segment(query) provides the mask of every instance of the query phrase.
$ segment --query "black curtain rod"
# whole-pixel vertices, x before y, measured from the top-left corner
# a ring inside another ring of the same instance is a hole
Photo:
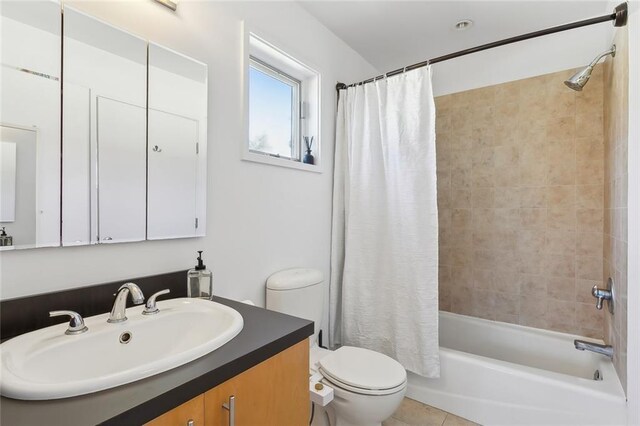
[[[616,6],[613,13],[606,15],[549,28],[485,44],[444,55],[391,71],[387,73],[356,83],[348,85],[341,83],[337,83],[336,90],[346,89],[348,87],[352,87],[373,82],[379,79],[395,75],[436,63],[445,61],[478,52],[522,41],[538,37],[568,30],[610,21],[617,27],[625,26],[627,22],[628,10],[628,6],[626,2]]]

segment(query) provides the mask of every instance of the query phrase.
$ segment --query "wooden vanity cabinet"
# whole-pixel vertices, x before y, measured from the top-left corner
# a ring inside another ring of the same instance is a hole
[[[158,417],[145,425],[149,426],[200,426],[204,425],[204,395],[200,395]]]
[[[306,339],[232,378],[146,424],[150,426],[202,426],[297,426],[309,424],[309,396],[308,389],[309,351],[308,340]],[[192,424],[187,423],[192,420]]]

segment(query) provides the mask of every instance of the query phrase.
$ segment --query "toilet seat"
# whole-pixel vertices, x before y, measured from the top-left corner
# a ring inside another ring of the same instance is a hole
[[[348,391],[365,395],[386,395],[395,393],[402,390],[406,387],[406,371],[397,361],[383,354],[366,349],[348,346],[344,346],[321,358],[318,363],[320,372],[328,382]]]
[[[339,388],[353,393],[364,395],[376,396],[380,396],[389,395],[403,390],[406,386],[407,382],[405,381],[400,385],[394,388],[388,389],[375,390],[355,387],[346,384],[331,376],[322,370],[321,369],[325,384],[329,385],[335,388]]]

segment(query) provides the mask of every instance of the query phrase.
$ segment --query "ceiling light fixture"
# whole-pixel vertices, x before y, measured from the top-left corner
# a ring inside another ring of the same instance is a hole
[[[473,26],[473,21],[469,19],[464,19],[459,21],[454,25],[454,29],[460,31],[466,30]]]
[[[161,4],[169,8],[174,11],[176,11],[177,7],[178,0],[154,0]]]

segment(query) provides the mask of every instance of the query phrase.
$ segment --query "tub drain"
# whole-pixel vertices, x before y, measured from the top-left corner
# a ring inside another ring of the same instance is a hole
[[[603,380],[603,378],[599,369],[596,369],[593,375],[593,379],[597,381],[599,381]]]
[[[131,341],[132,337],[132,336],[131,332],[127,331],[125,332],[124,332],[120,335],[119,340],[121,344],[127,344]]]

